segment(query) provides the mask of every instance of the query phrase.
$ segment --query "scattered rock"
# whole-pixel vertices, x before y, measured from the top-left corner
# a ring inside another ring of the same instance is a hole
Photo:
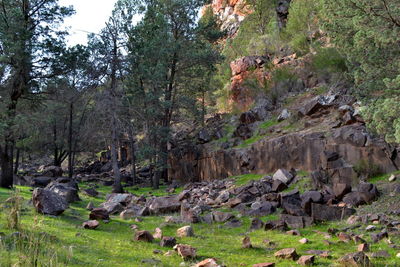
[[[137,241],[148,242],[152,242],[154,239],[153,235],[149,232],[144,230],[140,231],[137,231],[134,236],[134,240]]]
[[[36,188],[33,192],[32,197],[32,201],[33,205],[38,213],[57,216],[63,213],[68,207],[68,202],[62,197],[52,191],[48,190],[49,189]]]
[[[278,115],[277,121],[280,122],[289,118],[291,114],[290,113],[287,109],[283,109],[279,116]]]
[[[86,207],[87,210],[92,211],[95,207],[93,203],[93,202],[90,201]]]
[[[293,176],[290,172],[285,169],[279,169],[274,173],[273,178],[273,180],[279,180],[286,184],[286,185],[290,183],[293,178]]]
[[[84,222],[82,225],[83,228],[88,229],[95,229],[99,226],[99,222],[96,220],[91,220]]]
[[[109,220],[110,218],[108,212],[103,208],[94,208],[89,215],[89,219],[92,220]]]
[[[275,263],[269,263],[265,262],[267,263],[261,263],[255,264],[251,267],[275,267]]]
[[[176,239],[173,237],[169,237],[163,236],[165,237],[162,237],[160,244],[161,247],[174,247],[176,244]]]
[[[250,230],[255,230],[262,229],[264,225],[264,224],[261,219],[257,218],[253,218],[255,219],[252,219],[251,223]]]
[[[310,242],[309,241],[307,238],[303,238],[298,241],[302,244],[306,244]]]
[[[333,221],[342,220],[347,218],[356,212],[354,211],[356,210],[347,207],[329,206],[315,203],[311,203],[311,210],[313,219],[317,221]]]
[[[246,236],[242,241],[242,248],[246,249],[251,248],[252,248],[252,246],[251,242],[250,237]]]
[[[335,195],[336,198],[340,200],[347,194],[351,192],[351,186],[347,184],[343,183],[335,183],[333,186],[333,191]]]
[[[389,177],[388,181],[389,179],[389,182],[393,182],[396,181],[397,177],[393,174]]]
[[[156,228],[155,231],[154,235],[153,233],[153,238],[156,239],[162,239],[163,235],[163,233],[161,229],[160,228]]]
[[[183,237],[190,237],[194,236],[194,231],[192,227],[190,226],[186,226],[182,227],[178,229],[177,230],[177,236],[182,238]]]
[[[182,257],[184,260],[189,259],[194,259],[196,256],[196,249],[189,245],[179,244],[174,246],[174,250],[177,251],[178,255]]]
[[[352,240],[351,236],[343,232],[341,232],[336,236],[338,237],[340,241],[347,243],[349,243],[351,240],[352,242]]]
[[[295,248],[284,248],[286,249],[282,249],[274,253],[274,256],[278,258],[285,259],[290,259],[295,260],[299,257],[298,256]]]
[[[200,262],[193,266],[196,267],[222,267],[218,264],[217,263],[216,259],[210,258],[208,259],[206,259]]]
[[[294,236],[300,236],[301,235],[299,231],[297,230],[290,230],[286,232],[286,234]]]
[[[299,265],[308,266],[313,264],[315,259],[315,256],[313,255],[303,255],[305,256],[301,256],[297,262]]]
[[[351,253],[346,255],[339,259],[339,264],[340,262],[341,266],[348,267],[368,267],[372,266],[367,255],[362,252],[359,252],[355,253]]]
[[[84,193],[87,195],[91,197],[95,197],[98,196],[99,193],[93,188],[87,188],[89,189],[84,189],[83,192]]]
[[[369,256],[372,258],[390,258],[390,254],[385,250],[380,250],[375,252],[374,252]]]

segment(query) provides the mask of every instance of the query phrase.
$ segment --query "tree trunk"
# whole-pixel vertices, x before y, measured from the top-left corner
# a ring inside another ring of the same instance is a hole
[[[15,163],[14,174],[17,174],[18,172],[20,157],[20,150],[21,149],[17,148],[16,153],[16,158]]]
[[[68,170],[69,178],[71,178],[72,180],[73,174],[73,158],[72,145],[73,121],[73,104],[71,101],[70,106],[69,123],[69,127],[68,146]]]
[[[11,143],[6,141],[6,145],[2,148],[0,150],[1,170],[2,170],[1,174],[0,183],[0,187],[5,188],[12,188],[13,184],[13,162],[12,149],[12,145]]]
[[[131,176],[132,184],[136,184],[137,179],[136,174],[136,157],[135,152],[136,154],[135,147],[135,140],[134,140],[132,127],[129,128],[131,128],[129,134],[129,140],[131,153],[131,157],[130,162],[132,166],[131,172]]]

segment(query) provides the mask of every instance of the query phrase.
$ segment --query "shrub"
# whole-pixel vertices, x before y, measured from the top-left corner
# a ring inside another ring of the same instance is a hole
[[[337,49],[332,47],[322,48],[318,49],[316,54],[312,56],[311,61],[311,65],[312,69],[318,73],[322,74],[327,73],[338,73],[347,71],[346,60],[338,51]]]
[[[371,178],[378,175],[382,174],[382,171],[379,165],[377,165],[364,159],[361,159],[360,161],[356,163],[353,167],[354,171],[356,172],[359,177]]]

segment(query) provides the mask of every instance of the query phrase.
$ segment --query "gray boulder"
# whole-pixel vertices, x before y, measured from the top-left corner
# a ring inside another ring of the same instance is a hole
[[[65,198],[50,190],[40,188],[36,188],[33,192],[32,197],[32,201],[33,205],[38,213],[57,216],[61,214],[69,207],[68,203]]]

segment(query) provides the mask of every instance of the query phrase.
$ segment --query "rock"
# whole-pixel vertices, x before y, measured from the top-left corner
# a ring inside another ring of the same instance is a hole
[[[52,177],[61,177],[63,173],[63,171],[61,167],[57,166],[49,166],[44,169],[42,174],[43,176]]]
[[[90,211],[94,209],[95,207],[93,203],[93,202],[90,201],[86,207],[86,209]]]
[[[254,207],[254,210],[253,208],[248,211],[245,212],[245,215],[256,217],[266,216],[271,214],[275,212],[276,208],[270,203],[272,202],[263,202],[259,204],[258,207]]]
[[[255,219],[252,219],[251,223],[250,230],[255,230],[262,229],[264,226],[264,224],[261,219],[257,218],[253,218]]]
[[[141,262],[142,265],[140,266],[147,266],[158,267],[162,267],[163,265],[161,261],[157,259],[151,258],[147,258],[149,259],[142,259]]]
[[[268,57],[264,56],[246,56],[231,62],[230,64],[231,72],[232,70],[232,75],[235,76],[244,72],[248,70],[253,67],[259,67],[261,66],[269,60]]]
[[[273,176],[273,180],[279,180],[286,184],[286,185],[290,183],[293,178],[293,176],[290,172],[285,169],[279,169],[279,170],[275,172]]]
[[[281,192],[286,189],[288,188],[286,184],[287,183],[285,183],[280,180],[274,180],[272,186],[271,191],[276,192]]]
[[[94,208],[89,215],[90,220],[109,220],[110,218],[108,212],[103,208]]]
[[[286,234],[294,236],[301,236],[300,232],[297,230],[290,230],[286,232]]]
[[[147,207],[133,206],[129,206],[131,207],[125,210],[120,213],[120,218],[124,220],[132,219],[132,218],[144,216],[150,215]]]
[[[161,229],[160,228],[156,228],[155,231],[154,235],[153,233],[153,238],[156,239],[162,239],[163,235],[163,233]]]
[[[151,213],[155,215],[166,214],[170,213],[179,212],[181,208],[181,204],[179,200],[177,195],[173,196],[171,196],[159,197],[155,198],[151,201],[149,206],[148,206]]]
[[[285,222],[282,220],[276,220],[272,221],[267,221],[264,226],[264,230],[278,230],[283,231],[287,230],[287,228]]]
[[[88,229],[95,229],[99,226],[99,222],[96,220],[91,220],[84,222],[82,225],[83,228]]]
[[[343,183],[335,183],[333,186],[333,191],[335,195],[336,198],[340,200],[347,194],[351,192],[351,186],[347,184]]]
[[[101,204],[100,203],[100,207],[105,209],[106,210],[108,214],[115,214],[120,213],[124,210],[124,206],[120,203],[116,202],[105,202]]]
[[[87,195],[91,197],[95,197],[98,196],[99,193],[93,188],[87,188],[89,189],[84,189],[83,192],[84,193]]]
[[[168,237],[164,236],[164,238],[163,236],[160,242],[160,246],[163,247],[174,247],[176,244],[176,239],[173,237]]]
[[[362,252],[358,252],[356,253],[351,253],[346,255],[339,259],[339,263],[344,267],[369,267],[373,265],[370,262],[368,257]]]
[[[347,222],[347,224],[353,225],[359,223],[357,222],[361,222],[361,217],[356,215],[353,215],[349,217],[346,222]]]
[[[328,251],[320,250],[309,250],[304,253],[308,254],[315,255],[325,258],[329,258],[330,256]]]
[[[178,201],[182,201],[186,199],[189,199],[191,195],[190,196],[190,191],[186,190],[183,190],[178,196]]]
[[[177,233],[177,236],[182,238],[183,237],[190,237],[194,236],[194,232],[192,227],[190,226],[186,226],[179,228],[176,233]]]
[[[351,240],[352,242],[352,240],[351,236],[343,232],[341,232],[336,236],[338,237],[340,241],[347,243],[349,243]]]
[[[193,266],[196,267],[220,267],[222,266],[218,265],[216,259],[210,258],[208,259],[206,259],[200,262]]]
[[[35,177],[37,178],[33,178],[31,182],[31,186],[35,188],[38,187],[44,188],[45,187],[49,184],[50,184],[53,178],[49,177]]]
[[[297,262],[297,264],[305,266],[313,265],[315,258],[315,256],[313,255],[303,255],[305,256],[301,256]]]
[[[386,238],[388,238],[388,233],[386,232],[380,232],[378,233],[373,233],[371,234],[371,238],[373,243],[377,243],[383,239]]]
[[[46,190],[47,189],[57,194],[65,199],[68,203],[72,203],[76,201],[80,201],[79,195],[78,194],[78,190],[75,188],[68,186],[68,184],[60,183],[55,183],[53,182],[46,186]]]
[[[252,248],[252,246],[251,242],[250,237],[246,236],[242,241],[242,248],[246,249],[251,248]]]
[[[198,134],[198,137],[197,137],[200,143],[203,144],[211,141],[211,137],[208,131],[206,131],[208,130],[204,128],[200,130]]]
[[[148,242],[152,242],[154,240],[153,236],[149,231],[141,230],[142,231],[137,231],[134,236],[134,240],[137,241]]]
[[[299,110],[299,114],[303,116],[309,116],[317,112],[322,109],[326,109],[331,107],[334,103],[334,101],[336,98],[336,96],[331,95],[329,96],[318,96],[313,99],[307,103]]]
[[[284,214],[283,213],[280,217],[287,227],[292,228],[298,228],[298,229],[307,227],[312,225],[313,224],[313,220],[311,217],[305,216],[295,216]]]
[[[302,201],[300,197],[300,195],[297,189],[287,193],[281,193],[281,206],[285,211],[287,213],[290,215],[297,216],[308,216],[302,207]]]
[[[235,217],[234,216],[232,213],[223,212],[219,211],[214,211],[213,213],[212,211],[213,218],[215,222],[225,222]]]
[[[274,256],[278,258],[285,259],[297,260],[298,256],[295,248],[284,248],[286,249],[282,249],[274,253]]]
[[[57,216],[63,213],[68,207],[68,203],[64,198],[53,192],[49,190],[40,188],[36,188],[33,192],[32,197],[32,201],[33,205],[38,213]]]
[[[178,255],[182,257],[184,260],[189,259],[194,259],[196,256],[196,249],[189,245],[179,244],[174,246],[174,250],[177,251]]]
[[[369,250],[369,245],[366,243],[361,243],[363,244],[359,244],[357,248],[357,251],[362,252],[368,252]]]
[[[242,222],[238,219],[234,218],[235,219],[232,219],[228,221],[223,225],[226,227],[230,228],[234,228],[241,227],[242,226]]]
[[[388,181],[391,182],[392,182],[396,181],[397,177],[393,174],[389,177]]]
[[[260,263],[252,265],[252,267],[275,267],[275,263],[271,263],[267,262],[269,263],[265,262],[267,263]]]
[[[200,222],[200,219],[197,213],[192,209],[190,205],[186,204],[182,204],[181,207],[181,218],[183,222],[188,223],[196,223]]]
[[[299,243],[304,244],[310,243],[309,242],[309,240],[307,238],[303,238],[299,240]]]
[[[311,206],[312,218],[316,221],[329,221],[342,220],[347,218],[356,212],[354,211],[356,210],[345,207],[330,206],[314,203],[312,203]]]
[[[374,252],[369,256],[372,258],[390,258],[390,254],[385,250],[380,250],[375,252]]]
[[[278,115],[277,121],[280,122],[289,118],[291,114],[290,113],[287,109],[283,109],[279,116]]]
[[[220,204],[223,203],[227,202],[229,199],[230,195],[229,191],[225,190],[223,192],[222,190],[217,198],[216,198],[215,202]]]
[[[364,229],[367,231],[372,231],[376,230],[377,227],[373,225],[369,225]]]

